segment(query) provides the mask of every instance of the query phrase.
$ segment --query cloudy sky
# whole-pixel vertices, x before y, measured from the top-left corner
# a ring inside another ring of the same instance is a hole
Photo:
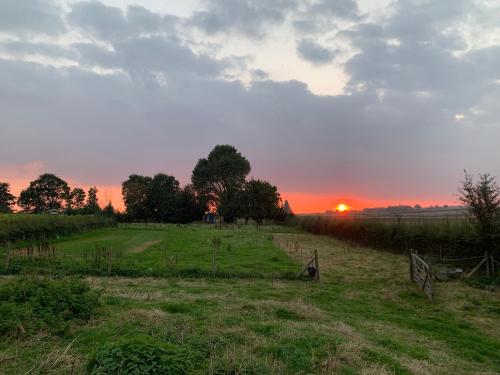
[[[500,0],[357,0],[107,0],[103,1],[53,0],[0,0],[0,180],[11,182],[15,193],[41,172],[54,172],[76,186],[98,185],[102,200],[111,199],[120,207],[120,184],[131,173],[151,175],[159,171],[174,175],[186,184],[198,158],[205,157],[215,144],[234,144],[252,163],[252,176],[273,181],[297,212],[319,211],[333,207],[342,199],[357,207],[405,203],[453,203],[463,169],[500,175]]]

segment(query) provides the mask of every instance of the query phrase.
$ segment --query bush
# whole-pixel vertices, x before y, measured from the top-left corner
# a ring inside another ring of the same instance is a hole
[[[27,242],[46,239],[53,239],[59,236],[64,236],[82,233],[82,232],[99,228],[116,226],[116,221],[112,218],[102,216],[86,215],[77,215],[73,216],[61,215],[50,215],[42,214],[38,215],[20,214],[0,214],[0,243],[10,241],[14,242],[19,241],[27,241]]]
[[[189,351],[180,348],[171,344],[160,343],[148,338],[136,338],[131,340],[127,340],[105,346],[98,349],[93,357],[89,362],[87,369],[88,373],[92,375],[116,374],[131,375],[180,375],[187,374],[189,370],[193,367],[193,357]]]
[[[452,219],[444,218],[429,219],[421,221],[411,219],[391,220],[372,218],[337,218],[307,216],[305,217],[295,217],[287,221],[287,224],[318,235],[327,235],[339,239],[365,246],[397,252],[405,253],[410,247],[430,255],[440,255],[452,257],[459,256],[473,256],[482,254],[478,249],[477,237],[469,221],[461,218]]]
[[[53,333],[61,334],[65,331],[71,321],[78,320],[86,321],[91,317],[98,304],[98,294],[90,289],[89,284],[81,280],[54,280],[35,278],[19,278],[12,281],[8,281],[0,286],[0,335],[27,334],[46,329]]]

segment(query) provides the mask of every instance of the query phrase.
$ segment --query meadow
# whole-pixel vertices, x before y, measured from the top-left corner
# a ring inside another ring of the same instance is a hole
[[[11,250],[9,264],[3,267],[4,273],[20,273],[25,272],[90,275],[141,276],[169,276],[202,277],[215,275],[219,277],[261,277],[292,278],[301,267],[273,245],[271,231],[276,227],[268,227],[258,231],[241,226],[240,229],[218,229],[213,226],[192,225],[188,226],[148,224],[150,225],[133,224],[114,228],[105,228],[66,238],[53,242],[54,255],[44,256],[27,256],[23,245],[18,249]],[[215,238],[221,239],[219,247],[215,248],[211,241]],[[5,263],[6,256],[0,254]]]
[[[127,357],[127,350],[132,350],[137,358],[155,358],[157,351],[175,367],[169,367],[172,374],[477,374],[500,373],[500,291],[473,288],[460,280],[435,284],[435,297],[432,304],[409,278],[407,256],[381,252],[329,238],[277,226],[263,226],[259,231],[253,226],[221,230],[199,225],[133,225],[126,227],[101,229],[59,240],[55,245],[58,254],[66,254],[60,263],[84,262],[81,253],[96,246],[110,246],[123,252],[115,267],[134,267],[143,271],[165,268],[165,250],[172,257],[178,256],[178,269],[200,271],[159,277],[82,274],[70,277],[58,271],[54,276],[39,276],[35,267],[25,276],[0,275],[0,302],[17,309],[15,301],[31,306],[30,312],[8,322],[0,321],[4,331],[0,346],[0,372],[7,374],[65,374],[106,373],[106,369]],[[318,250],[321,269],[321,281],[296,280],[280,277],[298,269],[304,258],[298,252],[286,253],[273,245],[272,234],[294,242],[306,253]],[[26,297],[26,284],[41,289],[35,295],[50,295],[61,289],[70,301],[59,300],[66,312],[59,319],[51,318],[59,310],[51,304],[40,306],[40,299]],[[212,239],[215,235],[221,238],[217,264],[219,273],[212,275]],[[89,300],[92,314],[76,301]],[[95,305],[93,293],[97,293],[99,302]],[[41,322],[35,325],[21,319]],[[80,298],[71,298],[77,292]]]

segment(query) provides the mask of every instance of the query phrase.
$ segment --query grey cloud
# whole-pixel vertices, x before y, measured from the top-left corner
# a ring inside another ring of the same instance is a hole
[[[298,5],[296,0],[255,0],[251,1],[245,0],[207,0],[207,9],[202,11],[196,11],[191,20],[192,24],[210,34],[215,34],[221,32],[237,32],[253,38],[261,38],[265,35],[268,28],[274,26],[283,22],[287,13]]]
[[[115,7],[107,6],[99,2],[91,1],[93,2],[81,2],[74,4],[68,18],[70,23],[102,39],[115,39],[151,33],[173,33],[178,20],[177,16],[169,15],[160,15],[153,13],[145,8],[138,6],[128,6],[126,13],[119,8]]]
[[[125,12],[96,6],[96,17],[69,19],[96,36],[107,40],[109,49],[90,43],[72,45],[69,49],[81,66],[61,69],[34,63],[0,60],[0,111],[2,115],[2,136],[0,140],[0,160],[10,165],[42,160],[52,172],[98,184],[118,184],[131,172],[151,174],[159,170],[174,174],[185,183],[196,160],[218,143],[232,143],[251,159],[255,176],[269,179],[286,191],[305,191],[313,193],[333,193],[344,191],[357,195],[397,199],[406,195],[434,197],[452,194],[464,168],[498,174],[499,105],[500,96],[499,45],[470,50],[459,55],[453,53],[460,45],[460,35],[450,38],[447,32],[462,21],[459,5],[448,2],[413,2],[411,6],[401,2],[390,17],[377,24],[370,24],[359,18],[356,24],[337,36],[348,41],[355,52],[344,66],[350,80],[345,95],[326,96],[314,95],[303,82],[275,82],[260,70],[250,72],[253,80],[247,87],[237,80],[224,80],[224,70],[236,63],[194,52],[187,43],[165,31],[165,18],[147,11],[130,8]],[[236,9],[227,9],[228,14],[244,14],[247,8],[264,12],[264,19],[230,17],[215,6],[206,11],[220,16],[219,26],[211,30],[261,35],[269,22],[286,18],[283,12],[266,14],[265,9],[278,10],[274,2],[259,1]],[[63,56],[66,51],[48,44],[4,44],[11,54],[29,52]],[[314,61],[327,61],[314,39],[302,38],[320,50],[311,55]],[[87,69],[94,66],[116,70],[110,74],[97,74]],[[462,124],[453,119],[458,110],[466,116]],[[411,21],[416,16],[421,24]]]
[[[4,42],[0,42],[0,50],[13,57],[24,57],[28,55],[38,55],[51,58],[55,58],[74,59],[78,58],[78,54],[74,50],[52,43],[35,42],[13,41],[8,41]]]
[[[322,65],[330,63],[335,57],[335,52],[329,49],[322,46],[311,39],[303,39],[298,42],[297,49],[298,54],[305,60],[315,65]]]
[[[229,64],[227,61],[214,59],[206,55],[194,53],[189,47],[182,44],[175,38],[151,37],[137,37],[116,41],[113,45],[113,50],[106,49],[92,44],[77,44],[73,45],[81,55],[81,63],[88,66],[99,66],[114,69],[122,69],[128,72],[135,78],[145,77],[148,73],[161,72],[165,73],[169,79],[180,79],[184,75],[192,75],[216,77],[220,75]]]
[[[295,15],[293,23],[294,27],[299,33],[312,34],[329,32],[337,29],[336,22],[340,20],[347,21],[353,21],[358,22],[362,19],[357,4],[354,0],[322,0],[314,1],[305,2],[307,5],[303,11]]]
[[[61,10],[50,0],[2,0],[0,3],[0,31],[24,35],[38,33],[52,35],[65,31],[65,26],[61,16]]]

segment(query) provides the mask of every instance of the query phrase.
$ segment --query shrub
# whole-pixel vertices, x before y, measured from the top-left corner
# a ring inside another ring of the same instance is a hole
[[[193,367],[193,356],[189,351],[178,347],[171,344],[161,343],[148,338],[134,338],[136,339],[126,340],[115,343],[99,348],[89,362],[87,369],[88,373],[92,375],[116,374],[131,375],[180,375],[187,374],[189,370]]]
[[[428,255],[459,256],[465,256],[482,254],[478,249],[477,237],[473,228],[467,220],[460,218],[453,219],[443,218],[429,219],[421,221],[412,219],[388,220],[373,218],[337,218],[307,216],[305,217],[295,217],[287,221],[287,224],[318,235],[327,235],[339,239],[365,246],[402,253],[406,252],[410,247]]]
[[[86,321],[90,318],[98,304],[98,294],[90,289],[88,283],[77,279],[54,280],[24,277],[3,283],[0,287],[0,335],[10,335],[30,333],[45,329],[53,333],[63,333],[71,321],[80,320]]]
[[[116,222],[114,219],[102,216],[85,215],[66,216],[68,215],[48,215],[42,214],[38,215],[20,214],[0,214],[0,243],[10,241],[35,241],[45,239],[52,239],[60,236],[64,236],[81,233],[85,231],[106,227],[116,226]]]

